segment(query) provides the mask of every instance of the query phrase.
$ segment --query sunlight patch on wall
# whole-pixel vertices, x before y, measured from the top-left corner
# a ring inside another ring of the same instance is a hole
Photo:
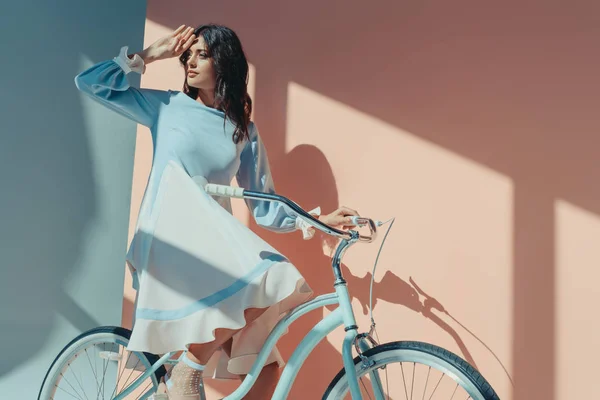
[[[288,86],[286,140],[286,156],[295,160],[293,153],[302,151],[303,166],[289,165],[288,176],[297,178],[320,204],[327,203],[327,213],[339,204],[356,209],[362,214],[382,221],[395,216],[396,221],[383,249],[376,274],[375,294],[377,298],[375,310],[385,341],[408,337],[435,343],[473,360],[480,368],[495,376],[495,385],[503,393],[509,390],[509,382],[502,367],[482,342],[492,350],[506,368],[510,370],[512,353],[513,210],[513,183],[511,178],[404,130],[291,81]],[[348,252],[344,262],[355,276],[355,288],[367,282],[384,230],[375,245],[357,245]],[[456,320],[430,306],[434,299]],[[337,344],[344,333],[334,332],[328,339]],[[357,310],[363,309],[365,298],[353,300]],[[368,317],[360,316],[361,328],[368,328]],[[315,175],[303,176],[310,167]],[[493,314],[494,324],[488,322]]]
[[[555,212],[556,228],[555,232],[556,288],[556,317],[555,321],[556,337],[556,355],[555,386],[557,399],[590,398],[590,384],[596,380],[597,361],[600,356],[600,350],[596,344],[600,333],[600,323],[597,318],[597,313],[590,314],[589,310],[598,303],[600,296],[600,246],[600,216],[572,204],[559,198],[555,203]]]

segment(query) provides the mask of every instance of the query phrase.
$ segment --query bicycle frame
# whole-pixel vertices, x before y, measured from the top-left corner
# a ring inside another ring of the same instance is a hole
[[[302,316],[316,309],[329,305],[339,305],[336,309],[320,321],[306,334],[289,359],[282,373],[274,394],[271,400],[285,400],[300,369],[308,356],[320,341],[336,328],[343,325],[346,332],[342,345],[342,359],[351,395],[353,400],[362,400],[352,353],[352,349],[358,339],[358,347],[363,351],[369,348],[370,344],[362,338],[357,338],[358,329],[347,286],[341,272],[341,259],[348,248],[358,241],[370,242],[375,238],[376,230],[373,220],[365,220],[370,224],[372,237],[361,236],[357,231],[339,231],[324,224],[307,213],[296,204],[283,196],[258,192],[244,191],[244,197],[284,202],[314,227],[342,239],[336,250],[332,263],[335,280],[334,284],[335,292],[317,297],[293,309],[279,321],[269,335],[250,371],[239,387],[223,400],[240,400],[246,395],[255,382],[269,355],[278,341],[292,323]],[[161,366],[168,362],[176,352],[172,352],[164,355],[133,383],[113,400],[122,400]],[[377,399],[382,399],[379,378],[372,375],[372,381]]]
[[[309,331],[293,353],[283,371],[272,400],[285,400],[298,373],[307,357],[321,340],[336,328],[344,324],[347,330],[343,344],[342,355],[344,366],[347,374],[356,376],[352,353],[352,348],[357,331],[352,310],[344,312],[345,307],[339,300],[338,296],[347,296],[349,306],[349,296],[346,285],[338,285],[335,293],[319,296],[312,300],[297,307],[280,320],[268,337],[263,347],[259,353],[250,371],[240,386],[223,400],[238,400],[243,398],[254,384],[269,355],[277,342],[293,322],[302,316],[316,309],[329,305],[339,304],[340,306],[319,322]],[[124,391],[113,400],[124,400],[135,388],[169,360],[176,352],[166,354],[162,357]],[[358,397],[352,396],[356,400],[361,399],[357,380],[350,379],[351,393],[353,383]]]
[[[271,400],[285,400],[299,371],[309,354],[313,351],[317,344],[336,328],[344,325],[346,332],[342,347],[342,358],[344,367],[346,371],[353,400],[362,400],[358,384],[352,352],[353,344],[358,333],[355,318],[347,285],[340,274],[340,280],[336,280],[335,287],[336,292],[319,296],[293,309],[278,322],[268,337],[250,371],[239,387],[223,400],[240,400],[246,395],[255,382],[271,351],[290,325],[299,318],[312,311],[326,306],[338,304],[337,308],[319,322],[308,332],[290,357],[282,373],[274,394]],[[172,352],[164,355],[124,391],[113,400],[124,400],[140,384],[171,358],[177,352]],[[360,347],[365,349],[368,344],[364,340]]]

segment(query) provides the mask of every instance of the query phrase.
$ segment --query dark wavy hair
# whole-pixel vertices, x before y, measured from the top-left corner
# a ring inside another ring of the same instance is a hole
[[[241,140],[249,138],[248,129],[252,107],[252,100],[247,92],[248,76],[248,63],[240,41],[235,32],[227,27],[214,24],[205,24],[195,29],[194,35],[198,37],[202,36],[208,48],[208,57],[212,59],[216,76],[215,95],[215,102],[217,106],[236,127],[233,134],[233,140],[237,145]],[[188,85],[186,76],[183,92],[193,99],[197,100],[199,89]],[[187,50],[178,59],[185,69],[191,52]]]

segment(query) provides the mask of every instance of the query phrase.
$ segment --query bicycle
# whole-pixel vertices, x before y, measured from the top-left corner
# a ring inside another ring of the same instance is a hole
[[[239,400],[250,390],[275,344],[295,320],[314,310],[333,305],[339,305],[309,331],[292,354],[284,368],[272,399],[277,400],[286,399],[302,364],[320,341],[336,328],[343,326],[345,331],[342,347],[343,367],[333,379],[321,399],[326,400],[350,398],[354,400],[369,399],[390,400],[390,387],[397,388],[403,397],[413,399],[413,395],[429,400],[448,399],[499,400],[497,394],[481,374],[459,356],[435,345],[414,341],[402,341],[380,344],[372,337],[375,327],[373,316],[370,332],[359,333],[347,286],[341,271],[341,259],[350,246],[358,242],[371,243],[376,239],[380,223],[366,217],[354,217],[353,221],[359,230],[342,231],[324,224],[301,208],[298,204],[283,196],[221,185],[207,184],[205,189],[210,195],[281,202],[287,205],[310,225],[340,240],[332,259],[335,292],[319,296],[295,308],[282,317],[270,334],[247,376],[236,390],[223,400]],[[59,353],[47,372],[38,396],[38,400],[70,398],[88,399],[87,393],[96,393],[91,398],[117,400],[134,399],[148,399],[156,390],[166,372],[165,365],[177,364],[176,351],[160,356],[126,350],[131,331],[121,327],[98,327],[76,337]],[[93,373],[85,378],[80,370],[77,374],[70,366],[80,363]],[[104,383],[115,381],[113,390],[105,390]],[[200,381],[201,398],[205,400],[204,383]],[[360,228],[369,227],[369,234],[360,234]],[[126,381],[121,383],[121,378],[128,373]],[[100,382],[98,373],[101,369],[103,376]],[[418,371],[426,376],[414,377]],[[379,250],[383,247],[390,225]],[[84,397],[79,395],[79,388],[83,391]],[[357,354],[354,358],[353,349]]]

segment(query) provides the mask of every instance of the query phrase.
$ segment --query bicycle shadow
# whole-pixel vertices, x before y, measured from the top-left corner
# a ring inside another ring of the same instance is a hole
[[[451,336],[459,348],[463,358],[474,367],[478,367],[471,353],[457,331],[441,318],[433,312],[436,310],[445,314],[447,312],[443,305],[436,299],[424,293],[416,284],[413,278],[409,278],[409,283],[403,280],[393,273],[388,270],[379,282],[375,280],[373,290],[376,295],[373,299],[373,306],[374,310],[379,301],[385,301],[390,303],[404,306],[416,312],[421,314],[426,318],[430,320]],[[348,271],[347,277],[348,284],[355,298],[359,300],[363,307],[363,311],[365,315],[369,312],[369,288],[371,277],[371,273],[359,278],[349,274],[348,268],[344,265],[344,271]]]
[[[457,331],[441,318],[433,312],[436,310],[445,314],[447,312],[443,305],[436,299],[426,294],[418,287],[413,278],[409,278],[409,283],[400,278],[389,270],[387,270],[381,280],[374,282],[373,292],[376,294],[373,298],[373,309],[381,301],[404,306],[416,312],[421,314],[426,318],[430,320],[449,334],[456,343],[462,353],[462,357],[474,367],[478,367],[471,353]],[[367,273],[364,277],[357,277],[351,274],[347,266],[343,265],[344,274],[354,298],[358,299],[363,307],[363,312],[366,316],[369,311],[369,287],[371,279],[371,272]]]
[[[423,304],[424,307],[423,314],[431,319],[432,317],[443,322],[445,325],[450,326],[432,312],[434,309],[446,315],[450,318],[486,348],[488,352],[492,355],[501,367],[514,388],[514,382],[511,375],[506,367],[492,349],[469,329],[454,317],[441,303],[424,292],[414,281],[410,276],[409,280],[411,284],[419,294],[425,297]],[[478,369],[474,361],[471,363],[467,357],[467,360],[477,369]],[[465,355],[465,359],[467,356],[463,349],[461,346],[461,350]]]
[[[425,292],[415,281],[413,277],[409,277],[409,284],[387,269],[380,281],[375,281],[373,287],[373,302],[373,309],[375,309],[379,301],[385,301],[390,303],[404,306],[424,316],[450,335],[458,347],[463,358],[476,369],[479,369],[475,360],[464,341],[456,330],[440,316],[436,312],[446,315],[475,339],[491,354],[503,370],[510,382],[514,385],[514,382],[507,368],[493,350],[474,333],[453,316],[441,302]],[[351,293],[362,305],[364,315],[369,314],[369,296],[371,275],[370,271],[363,277],[357,277],[351,274],[347,266],[342,264],[342,269]]]

